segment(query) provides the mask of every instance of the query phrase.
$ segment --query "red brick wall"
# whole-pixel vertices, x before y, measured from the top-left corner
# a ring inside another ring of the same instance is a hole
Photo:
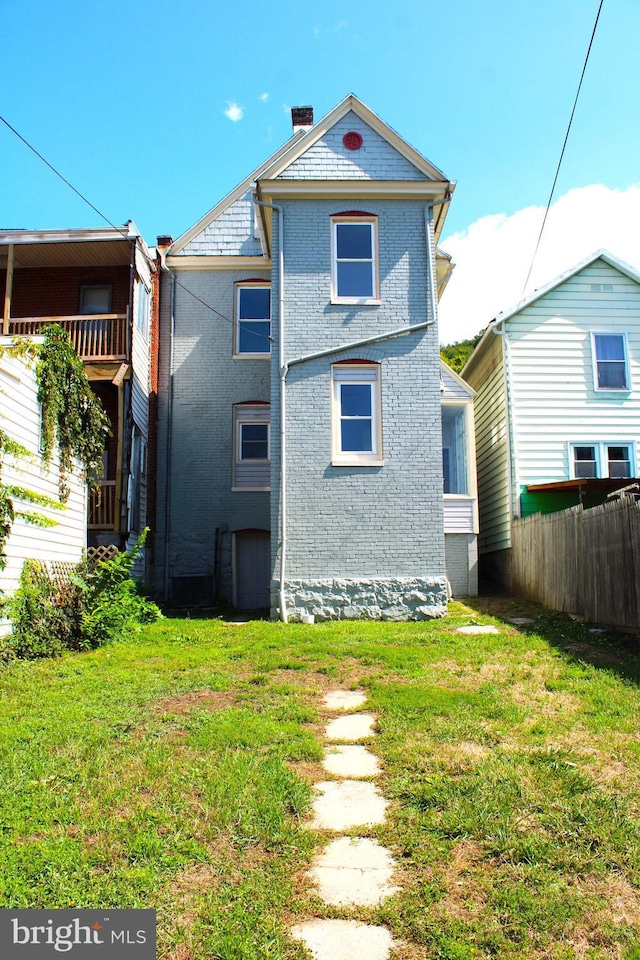
[[[112,283],[112,312],[122,314],[127,312],[129,288],[129,266],[111,266],[106,267],[90,267],[28,268],[16,269],[14,273],[11,312],[13,318],[37,316],[72,316],[79,313],[81,285]],[[6,271],[0,271],[0,296],[3,302],[6,280]]]

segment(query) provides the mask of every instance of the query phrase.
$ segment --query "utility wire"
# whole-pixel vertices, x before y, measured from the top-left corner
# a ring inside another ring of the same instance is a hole
[[[583,66],[569,121],[566,131],[563,144],[545,211],[542,223],[528,273],[522,291],[523,298],[532,272],[546,223],[559,174],[579,97],[600,16],[604,0],[600,0],[600,2]]]
[[[115,224],[104,214],[59,171],[21,134],[0,114],[0,121],[30,150],[60,179],[85,203],[103,220],[125,239],[135,246],[135,239],[126,234],[123,229]],[[162,268],[172,275],[176,285],[217,316],[234,327],[234,322],[196,294],[175,277],[167,267]],[[141,254],[155,270],[156,264],[144,251],[140,250]],[[252,336],[271,341],[271,336],[252,331]]]

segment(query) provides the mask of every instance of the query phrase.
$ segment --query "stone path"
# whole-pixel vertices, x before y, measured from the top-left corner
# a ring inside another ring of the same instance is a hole
[[[356,713],[334,718],[325,727],[326,746],[323,767],[337,779],[315,784],[318,795],[313,805],[313,819],[310,825],[313,829],[335,832],[367,828],[384,822],[387,802],[372,781],[380,772],[378,760],[359,742],[374,737],[376,717],[370,713]],[[400,888],[391,884],[395,862],[390,852],[373,838],[343,836],[332,840],[314,861],[308,874],[324,902],[335,907],[376,906]],[[393,937],[387,928],[350,920],[311,919],[292,927],[291,935],[304,943],[316,960],[387,960],[394,945]],[[366,695],[360,691],[336,691],[326,694],[324,701],[325,708],[332,711],[356,709],[365,703]]]

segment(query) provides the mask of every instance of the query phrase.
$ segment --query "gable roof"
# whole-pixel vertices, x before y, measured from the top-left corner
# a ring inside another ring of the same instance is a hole
[[[640,284],[640,271],[614,255],[605,248],[601,248],[561,274],[543,286],[537,289],[510,308],[498,314],[488,325],[481,339],[461,371],[463,376],[476,361],[485,348],[486,342],[501,324],[507,321],[548,293],[599,259],[603,261]]]
[[[563,283],[597,260],[601,259],[633,280],[640,283],[640,272],[605,249],[601,248],[555,278],[540,288],[536,290],[512,307],[498,314],[491,322],[497,325],[502,323],[521,311],[556,287]]]
[[[283,153],[289,150],[292,144],[299,142],[305,135],[303,131],[299,131],[258,167],[212,208],[198,221],[173,242],[166,252],[167,256],[179,253],[185,246],[214,221],[229,207],[246,193],[257,179],[262,176],[267,169],[274,164]]]
[[[166,252],[168,256],[177,255],[189,243],[250,189],[253,183],[260,179],[271,180],[281,175],[287,167],[303,154],[327,133],[343,116],[352,111],[368,124],[407,160],[411,163],[429,180],[445,184],[450,195],[455,188],[455,183],[448,180],[444,173],[434,166],[354,95],[350,94],[307,132],[300,130],[210,210],[195,224],[174,241]]]
[[[437,181],[449,181],[444,173],[432,164],[353,94],[349,94],[346,98],[308,131],[302,139],[295,143],[291,143],[287,148],[261,175],[265,179],[274,179],[282,175],[290,164],[304,153],[326,134],[343,116],[352,111],[371,127],[404,157],[429,179]]]
[[[457,374],[441,355],[439,359],[441,380],[445,378],[449,378],[467,394],[471,398],[475,397],[477,392],[465,381]]]

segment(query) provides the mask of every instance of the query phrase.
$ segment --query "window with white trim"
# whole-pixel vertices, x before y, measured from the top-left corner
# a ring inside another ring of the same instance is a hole
[[[236,283],[236,326],[234,338],[234,356],[246,358],[264,358],[270,356],[271,344],[270,338],[271,328],[271,291],[269,283]]]
[[[596,390],[609,391],[630,390],[630,383],[626,337],[626,333],[592,333],[592,350],[594,370],[594,382]]]
[[[244,403],[235,405],[233,409],[234,453],[232,489],[237,491],[260,490],[270,490],[270,403]]]
[[[635,476],[635,443],[608,442],[570,443],[570,454],[572,477],[578,479],[605,478],[616,478],[623,479]]]
[[[333,427],[332,462],[337,465],[369,465],[382,464],[380,368],[378,364],[335,364],[332,368],[333,408]]]
[[[332,301],[337,302],[355,303],[364,302],[378,302],[377,225],[377,217],[336,216],[332,218]]]

